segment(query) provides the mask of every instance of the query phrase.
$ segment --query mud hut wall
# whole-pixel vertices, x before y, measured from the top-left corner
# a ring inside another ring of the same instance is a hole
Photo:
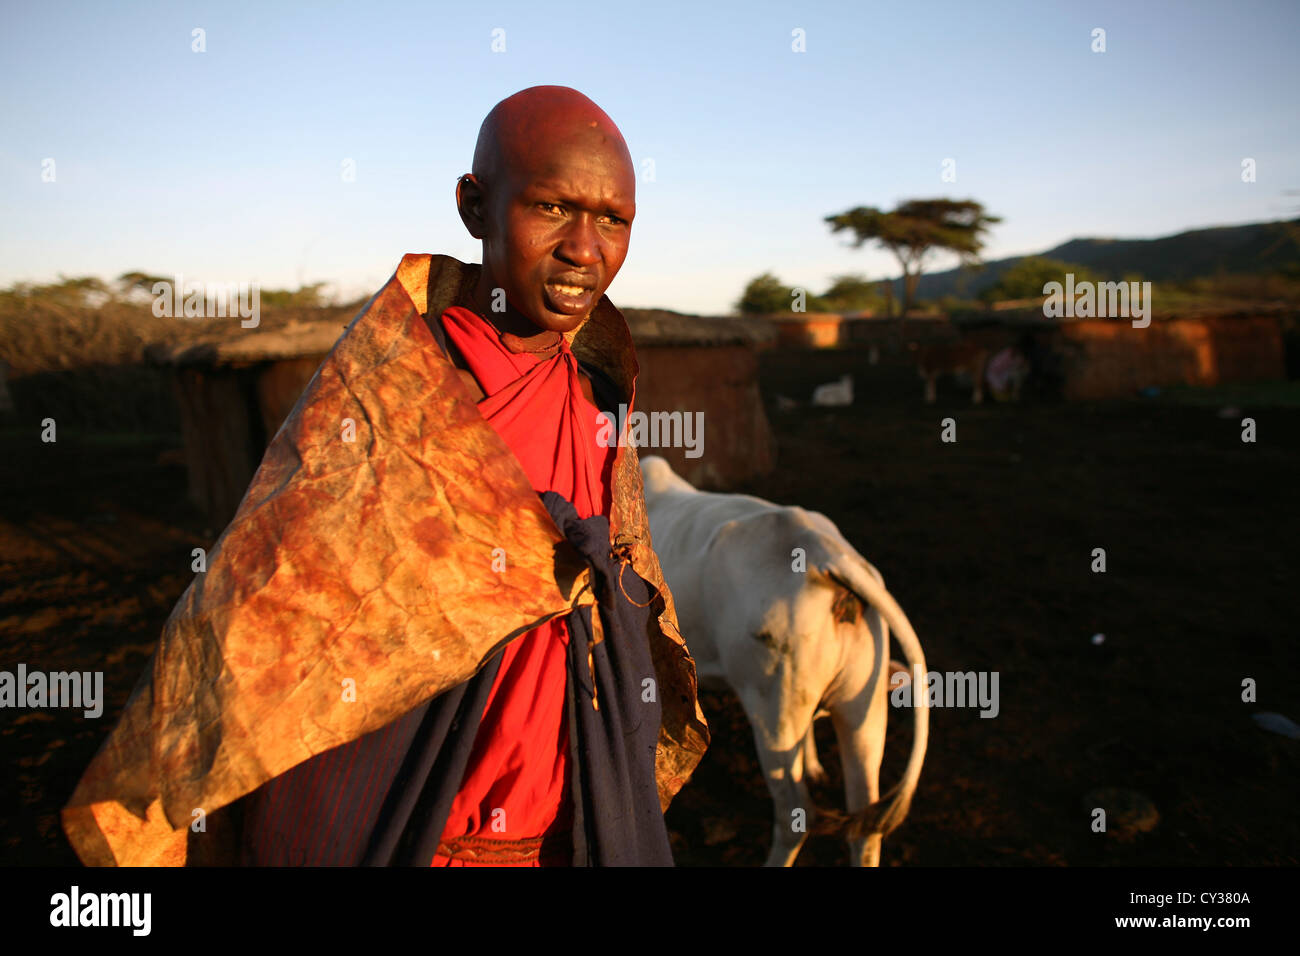
[[[770,471],[775,465],[775,442],[763,407],[758,385],[756,351],[751,344],[690,345],[641,343],[637,351],[640,366],[636,410],[704,414],[700,457],[686,458],[687,447],[656,448],[684,478],[702,487],[725,488]],[[180,409],[192,499],[216,522],[225,525],[233,516],[270,440],[294,407],[325,356],[320,354],[260,363],[241,368],[225,366],[183,367],[175,370],[175,388]]]
[[[1060,325],[1054,346],[1063,356],[1065,398],[1091,399],[1127,396],[1145,387],[1183,385],[1203,386],[1284,378],[1285,359],[1280,325],[1275,317],[1219,317],[1172,319],[1135,329],[1130,322],[1111,319],[1081,320]]]
[[[947,318],[940,319],[931,317],[882,318],[855,318],[845,319],[842,325],[841,344],[848,346],[876,346],[887,352],[897,352],[903,350],[908,343],[927,344],[958,340],[968,334]]]
[[[291,411],[325,355],[242,366],[183,366],[173,369],[172,383],[179,410],[191,500],[216,524],[223,526],[233,518],[271,439]]]
[[[775,464],[775,443],[759,393],[757,354],[751,345],[666,345],[638,344],[639,372],[635,411],[703,413],[703,439],[700,457],[686,458],[686,448],[639,449],[642,454],[658,454],[668,460],[676,472],[696,486],[717,489],[731,488],[742,481],[771,471]]]
[[[250,396],[252,378],[248,370],[214,369],[183,367],[175,369],[172,382],[179,410],[191,501],[215,522],[223,527],[234,515],[263,452],[261,422],[253,417]]]
[[[293,358],[266,363],[259,371],[256,382],[258,410],[267,436],[267,445],[290,414],[326,356],[322,355]]]
[[[807,315],[796,317],[778,315],[770,317],[777,329],[777,342],[778,346],[813,348],[833,348],[842,344],[843,326],[841,316],[833,314],[824,315]]]

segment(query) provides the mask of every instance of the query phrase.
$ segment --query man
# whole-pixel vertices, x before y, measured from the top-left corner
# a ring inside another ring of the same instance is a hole
[[[170,618],[154,660],[63,814],[68,837],[87,863],[170,863],[503,865],[672,863],[661,815],[708,745],[693,672],[649,538],[635,452],[596,442],[597,410],[633,400],[636,366],[625,322],[603,295],[626,257],[635,204],[632,160],[614,123],[589,99],[564,87],[535,87],[504,100],[489,114],[455,198],[465,225],[484,244],[481,269],[443,257],[409,256],[349,327],[274,440],[234,520]]]

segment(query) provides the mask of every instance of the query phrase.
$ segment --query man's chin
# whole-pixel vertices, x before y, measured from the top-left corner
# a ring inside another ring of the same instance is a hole
[[[530,319],[539,327],[563,333],[577,328],[589,317],[599,299],[598,293],[594,290],[586,296],[581,308],[574,308],[575,303],[554,301],[548,293],[543,292],[543,300],[536,316]]]
[[[601,297],[601,289],[583,289],[577,292],[578,286],[573,286],[577,294],[567,295],[557,287],[542,284],[542,302],[551,314],[561,320],[566,319],[584,320],[589,315]]]
[[[535,322],[540,328],[558,332],[562,334],[570,332],[581,326],[589,316],[573,316],[548,314],[545,321],[540,323]]]
[[[537,331],[555,331],[563,334],[572,331],[582,325],[588,316],[573,316],[556,313],[546,308],[531,310],[532,314],[526,314],[521,310],[518,314],[529,322]],[[521,332],[520,334],[530,334]]]

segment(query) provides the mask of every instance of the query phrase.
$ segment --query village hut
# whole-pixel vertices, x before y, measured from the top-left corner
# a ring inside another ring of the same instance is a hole
[[[1146,328],[1136,328],[1126,319],[1087,319],[1060,323],[1053,339],[1063,358],[1064,397],[1071,399],[1128,397],[1147,387],[1198,386],[1277,380],[1285,378],[1285,354],[1282,329],[1278,314],[1261,314],[1253,310],[1155,318]]]
[[[1069,400],[1092,400],[1134,397],[1145,389],[1178,386],[1204,386],[1280,380],[1286,377],[1285,309],[1280,306],[1260,305],[1247,308],[1206,307],[1195,311],[1154,311],[1145,326],[1134,326],[1131,318],[1046,319],[1039,308],[963,316],[953,327],[963,337],[977,339],[992,348],[1032,341],[1038,353],[1054,356],[1062,397]]]
[[[684,478],[703,488],[726,488],[771,470],[775,462],[775,443],[759,396],[756,349],[774,337],[774,331],[762,321],[700,318],[666,311],[633,309],[624,311],[637,347],[640,367],[635,407],[622,413],[636,439],[651,440],[643,454],[662,454]],[[219,526],[232,519],[266,448],[346,326],[336,320],[294,321],[277,328],[239,329],[193,341],[155,345],[146,350],[148,359],[168,372],[179,409],[191,499]]]
[[[779,346],[797,348],[834,348],[844,344],[844,317],[836,313],[779,313],[765,317],[776,328],[776,341]]]
[[[726,489],[772,470],[776,459],[775,441],[763,407],[758,384],[758,351],[776,340],[776,329],[759,319],[705,318],[661,310],[624,309],[636,347],[640,368],[636,407],[650,415],[693,414],[704,424],[704,444],[698,449],[661,446],[642,451],[662,455],[683,478],[701,488]]]

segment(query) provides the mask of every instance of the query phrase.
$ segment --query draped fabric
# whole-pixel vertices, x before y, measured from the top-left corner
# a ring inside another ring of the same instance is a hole
[[[570,639],[568,619],[557,618],[517,639],[504,649],[462,783],[450,810],[442,841],[448,845],[465,836],[507,841],[568,835],[574,824],[566,701],[566,657]],[[486,321],[469,309],[453,306],[441,316],[447,339],[460,352],[484,394],[478,409],[518,459],[536,491],[556,493],[571,502],[579,518],[609,514],[613,451],[598,441],[598,410],[582,393],[578,363],[562,335],[535,337],[536,350],[518,351],[520,339],[505,339]],[[437,853],[433,865],[477,865]],[[509,561],[509,542],[503,542],[500,558]],[[496,865],[544,865],[542,861]],[[561,852],[560,859],[567,863],[571,854]]]
[[[608,642],[596,644],[590,615],[558,617],[510,642],[472,679],[379,730],[306,761],[271,781],[242,803],[243,863],[250,865],[378,865],[430,863],[436,866],[540,866],[578,863],[671,865],[653,770],[660,707],[641,700],[641,683],[655,670],[638,636],[646,632],[643,610],[615,605],[613,591],[602,587],[604,614],[616,628]],[[464,308],[450,308],[442,317],[443,331],[485,393],[477,408],[515,456],[559,527],[604,581],[613,573],[609,548],[610,474],[615,450],[600,443],[598,409],[583,394],[577,361],[559,334],[527,342],[499,334],[484,319]],[[621,586],[647,605],[650,593],[640,575],[628,571]],[[607,702],[603,713],[593,705],[597,675]],[[519,845],[541,841],[540,854],[519,853]],[[500,557],[509,562],[510,542],[502,541]]]
[[[505,649],[532,628],[566,615],[572,635],[567,689],[574,793],[583,797],[572,838],[576,866],[667,859],[661,814],[688,779],[708,745],[708,730],[697,698],[695,673],[650,539],[635,449],[614,449],[610,514],[580,519],[563,496],[538,491],[477,405],[480,390],[450,360],[440,317],[449,306],[470,305],[482,268],[447,256],[411,253],[340,335],[265,452],[234,518],[211,547],[207,564],[181,595],[127,703],[60,814],[68,841],[86,865],[428,865],[437,849]],[[636,403],[637,363],[627,321],[604,296],[570,342],[604,411]],[[218,365],[245,355],[246,333],[216,345]],[[486,557],[498,544],[509,552],[508,571],[499,574]],[[599,794],[633,798],[635,820]],[[206,811],[206,829],[190,827],[198,808]]]
[[[598,513],[608,517],[610,506],[610,479],[614,449],[603,447],[598,440],[597,408],[583,395],[578,362],[564,338],[555,333],[553,346],[541,352],[512,352],[494,328],[471,310],[453,306],[442,315],[443,327],[449,340],[458,348],[486,396],[477,405],[483,416],[515,454],[537,492],[554,491],[569,500],[582,519]]]
[[[663,710],[649,646],[645,640],[655,588],[637,573],[618,549],[611,549],[609,523],[602,515],[581,520],[570,505],[551,492],[541,497],[568,542],[585,557],[593,571],[593,588],[598,598],[597,609],[581,608],[567,616],[571,632],[569,705],[574,725],[573,741],[579,758],[580,820],[573,832],[576,865],[594,866],[673,866],[673,859],[662,808],[657,796],[655,761]]]

